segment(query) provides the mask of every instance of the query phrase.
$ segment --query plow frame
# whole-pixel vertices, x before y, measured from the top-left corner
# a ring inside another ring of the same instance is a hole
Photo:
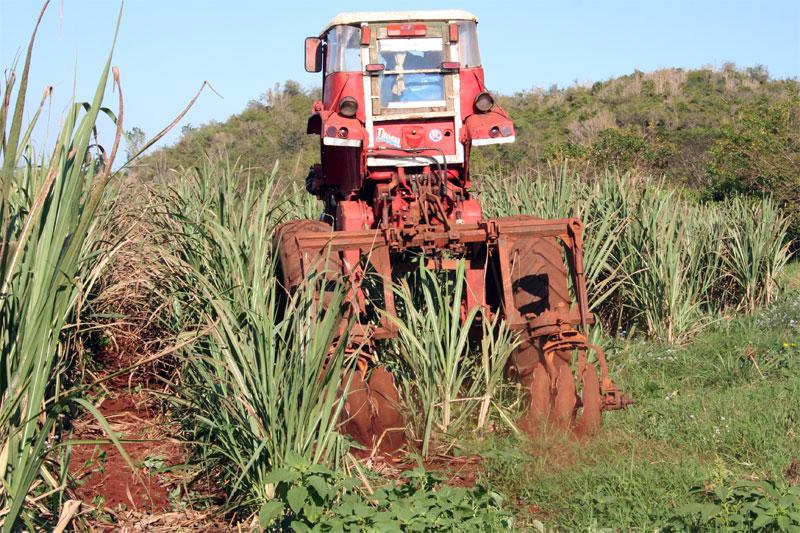
[[[352,280],[350,299],[356,308],[363,311],[363,296],[358,295],[360,281],[364,274],[358,263],[365,258],[382,280],[386,316],[382,317],[379,327],[371,329],[372,338],[390,338],[398,333],[390,318],[397,315],[392,288],[392,276],[410,270],[410,263],[392,262],[393,255],[408,250],[423,250],[428,259],[426,267],[436,269],[454,269],[457,259],[440,258],[442,250],[468,259],[467,278],[467,308],[486,305],[486,282],[489,269],[486,261],[469,257],[469,248],[486,245],[486,252],[496,258],[499,268],[493,270],[500,303],[499,310],[512,329],[528,329],[532,337],[553,334],[567,326],[579,326],[585,335],[594,319],[589,311],[585,275],[583,264],[582,222],[575,218],[518,222],[501,219],[480,220],[476,223],[451,226],[425,225],[400,229],[392,227],[370,230],[315,232],[301,232],[295,235],[300,253],[304,277],[314,269],[319,258],[327,252],[332,254],[342,252],[344,259],[342,276],[350,275]],[[512,276],[514,261],[510,252],[516,239],[557,238],[564,248],[576,302],[571,309],[546,310],[538,315],[522,314],[514,303]]]
[[[415,268],[415,263],[392,261],[401,252],[421,249],[427,258],[426,269],[455,269],[458,259],[441,257],[444,250],[467,260],[466,312],[475,306],[487,307],[487,282],[489,277],[498,291],[498,311],[511,329],[524,330],[529,342],[539,342],[544,360],[552,365],[552,360],[559,353],[578,353],[578,380],[582,379],[587,363],[587,350],[595,351],[601,372],[602,408],[606,410],[624,408],[629,402],[610,379],[603,350],[587,342],[588,325],[595,321],[589,310],[583,259],[583,223],[577,218],[520,220],[499,218],[479,220],[476,224],[447,225],[421,225],[409,228],[386,227],[377,229],[321,232],[299,232],[294,237],[301,256],[303,275],[307,276],[327,254],[342,253],[342,277],[349,279],[350,287],[347,299],[356,314],[365,311],[366,299],[360,285],[364,275],[364,262],[369,263],[381,280],[384,312],[377,325],[355,321],[351,333],[352,342],[365,342],[396,337],[398,330],[392,319],[398,317],[391,277]],[[515,267],[514,243],[520,239],[555,238],[562,247],[575,301],[571,307],[561,306],[538,313],[523,313],[515,306],[512,273]],[[470,251],[486,246],[484,257],[470,257]],[[496,259],[496,268],[489,268],[488,260],[491,256]]]

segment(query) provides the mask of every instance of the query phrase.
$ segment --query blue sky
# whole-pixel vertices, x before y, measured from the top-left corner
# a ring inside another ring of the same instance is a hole
[[[800,77],[800,0],[735,1],[731,0],[617,1],[568,0],[559,2],[521,1],[425,1],[273,2],[249,0],[127,0],[113,62],[120,69],[125,105],[125,128],[140,127],[150,137],[172,121],[206,79],[222,97],[206,91],[181,124],[199,125],[214,120],[223,121],[273,86],[292,78],[308,88],[321,83],[317,75],[303,71],[303,37],[316,34],[340,11],[460,8],[478,15],[482,54],[488,87],[505,95],[537,87],[599,81],[640,70],[648,71],[663,67],[697,68],[709,64],[718,68],[730,60],[740,68],[764,64],[775,78]],[[113,0],[53,0],[41,24],[34,51],[28,98],[38,101],[46,85],[54,86],[54,98],[49,114],[50,127],[53,132],[75,86],[78,100],[90,100],[110,46],[120,3]],[[0,0],[0,66],[6,70],[26,47],[42,2],[33,0]],[[38,143],[45,143],[47,115],[36,132]],[[164,142],[171,145],[179,136],[180,124]],[[107,123],[102,134],[105,138],[112,127]]]

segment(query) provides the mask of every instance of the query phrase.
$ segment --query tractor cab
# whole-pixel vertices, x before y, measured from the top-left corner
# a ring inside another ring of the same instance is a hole
[[[342,201],[361,201],[371,205],[356,222],[338,226],[342,229],[379,227],[381,221],[403,227],[411,213],[412,196],[419,197],[409,179],[439,184],[438,195],[447,214],[434,213],[431,218],[454,217],[456,204],[469,200],[468,158],[471,146],[514,142],[514,127],[508,116],[485,87],[477,38],[477,17],[463,10],[343,13],[334,18],[319,36],[306,39],[306,70],[323,73],[323,101],[314,103],[306,132],[321,136],[321,164],[309,174],[308,188],[325,202],[326,212],[340,223],[336,206]],[[379,221],[383,214],[379,197],[387,193],[380,185],[394,183],[407,186],[409,192],[390,202],[388,220]],[[480,218],[479,206],[474,202],[460,210],[473,222]]]

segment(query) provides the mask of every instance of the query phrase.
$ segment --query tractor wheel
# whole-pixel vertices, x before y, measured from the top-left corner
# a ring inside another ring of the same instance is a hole
[[[571,299],[567,283],[568,275],[562,252],[562,246],[555,237],[549,238],[521,239],[516,241],[512,250],[511,261],[512,265],[511,278],[515,304],[522,315],[530,313],[539,314],[548,309],[553,309],[560,304],[570,307]],[[516,224],[527,221],[539,221],[538,217],[522,215],[500,218],[501,225],[507,221]]]
[[[355,370],[352,374],[352,378],[348,375],[343,376],[343,384],[350,383],[348,394],[340,416],[341,425],[340,429],[342,433],[349,434],[352,438],[366,447],[370,445],[372,440],[369,389],[363,378],[362,370]],[[342,387],[336,395],[340,397],[344,391]]]
[[[295,236],[299,233],[307,232],[328,233],[332,231],[331,226],[322,221],[307,219],[286,222],[277,227],[275,233],[275,246],[278,250],[279,274],[285,290],[290,293],[298,287],[305,277],[302,266],[303,259]],[[333,282],[342,275],[342,261],[338,253],[333,252],[328,255],[327,250],[320,250],[315,257],[307,257],[306,260],[319,272],[325,269],[327,281]],[[328,302],[328,298],[323,296],[323,306]]]

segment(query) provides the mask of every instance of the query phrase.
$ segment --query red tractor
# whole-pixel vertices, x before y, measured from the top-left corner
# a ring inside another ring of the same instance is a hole
[[[324,262],[328,277],[354,280],[349,297],[355,317],[355,342],[393,337],[397,331],[389,317],[396,314],[392,285],[393,277],[412,268],[408,252],[424,253],[429,268],[454,269],[457,259],[467,260],[465,310],[480,306],[500,316],[523,335],[523,343],[511,359],[514,372],[530,390],[530,420],[548,417],[584,431],[599,425],[602,410],[621,408],[627,401],[609,378],[603,352],[587,342],[587,331],[594,318],[588,309],[583,263],[582,224],[578,219],[543,220],[532,215],[487,219],[470,187],[469,156],[473,146],[513,142],[516,134],[511,120],[485,86],[478,45],[476,16],[462,10],[340,13],[318,36],[305,39],[305,70],[323,73],[322,101],[314,103],[306,131],[321,138],[321,163],[312,167],[305,188],[325,204],[321,220],[295,220],[279,228],[279,261],[283,284],[290,291]],[[403,421],[396,408],[398,395],[390,375],[366,356],[354,374],[345,408],[345,431],[368,448],[378,444],[382,452],[393,452],[403,444]],[[367,269],[378,274],[383,310],[379,323],[367,319],[367,299],[359,283]],[[601,377],[587,359],[587,350],[595,350]],[[573,378],[572,361],[577,361],[577,376]],[[576,377],[582,392],[577,395]]]

